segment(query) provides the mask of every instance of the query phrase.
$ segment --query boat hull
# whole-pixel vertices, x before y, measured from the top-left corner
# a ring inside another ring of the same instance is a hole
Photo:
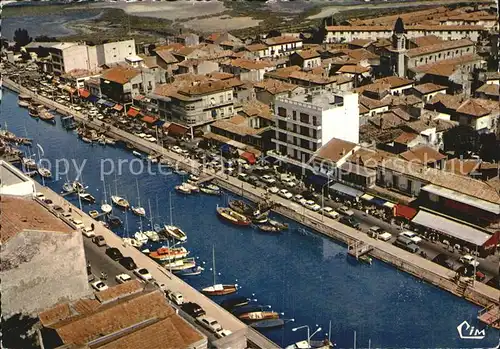
[[[277,319],[279,318],[279,314],[275,312],[271,312],[259,311],[257,312],[252,312],[240,314],[238,317],[239,319],[247,321],[258,321],[272,319]]]
[[[202,293],[209,296],[221,296],[231,294],[237,292],[237,286],[235,285],[222,285],[222,288],[217,288],[213,286],[212,286],[202,289]]]
[[[252,222],[247,218],[236,212],[232,212],[229,210],[222,208],[218,207],[220,208],[217,208],[217,212],[218,216],[226,221],[239,226],[249,226]]]

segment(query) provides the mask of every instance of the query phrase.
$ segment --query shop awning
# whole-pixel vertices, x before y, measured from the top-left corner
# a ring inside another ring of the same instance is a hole
[[[92,103],[96,103],[99,99],[98,97],[94,95],[89,95],[91,96],[87,97],[87,100],[91,102]]]
[[[363,195],[364,193],[361,191],[343,184],[339,183],[336,183],[329,187],[332,190],[348,196],[350,196],[357,199]]]
[[[101,103],[107,107],[111,108],[115,106],[116,103],[106,100],[103,101],[105,102]]]
[[[328,178],[324,176],[318,175],[312,175],[307,178],[307,182],[318,186],[322,186],[328,183]],[[267,158],[266,160],[268,160]]]
[[[402,204],[398,204],[393,207],[394,216],[397,217],[402,217],[407,219],[410,220],[417,214],[417,210],[411,207]]]
[[[123,110],[123,105],[119,104],[115,104],[113,108],[114,110],[121,111]]]
[[[145,117],[141,118],[141,121],[145,122],[149,124],[151,124],[155,123],[158,119],[158,118],[151,116],[143,116]]]
[[[449,219],[443,216],[431,213],[427,211],[420,210],[411,221],[414,223],[432,229],[453,238],[470,243],[477,246],[482,246],[493,236],[479,229],[466,224],[463,224],[457,221]]]
[[[62,90],[63,90],[71,94],[75,93],[76,91],[76,89],[70,86],[64,85],[66,86],[63,86]]]
[[[90,96],[90,92],[88,90],[84,89],[79,89],[78,92],[79,92],[79,96],[84,98],[88,98]]]
[[[168,135],[173,136],[183,136],[188,133],[189,129],[188,128],[178,124],[172,123],[171,123],[167,129]]]
[[[134,117],[138,117],[136,116],[140,113],[139,110],[138,110],[134,108],[129,108],[127,112],[127,116]]]
[[[255,155],[252,153],[248,152],[244,152],[239,156],[242,158],[248,161],[248,163],[252,165],[255,164],[256,160]]]
[[[105,105],[103,104],[107,101],[106,100],[101,98],[101,100],[100,98],[97,102],[97,104],[100,104]]]
[[[167,121],[163,120],[158,120],[155,122],[155,126],[162,127],[165,123]]]
[[[366,201],[371,201],[374,197],[371,195],[365,193],[365,194],[362,195],[361,198],[362,199]]]

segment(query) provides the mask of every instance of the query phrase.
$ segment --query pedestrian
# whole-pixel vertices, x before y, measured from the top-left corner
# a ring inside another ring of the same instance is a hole
[[[101,272],[101,277],[100,278],[101,280],[105,280],[105,273],[103,272]]]
[[[70,214],[72,212],[72,208],[70,206],[68,210],[69,212]]]
[[[91,230],[94,231],[95,227],[94,223],[91,223]]]

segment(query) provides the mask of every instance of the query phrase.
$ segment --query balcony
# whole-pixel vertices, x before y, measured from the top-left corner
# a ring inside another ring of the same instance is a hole
[[[323,139],[319,138],[315,138],[305,135],[299,133],[298,131],[296,132],[290,129],[282,129],[277,127],[273,127],[273,130],[276,131],[284,133],[292,137],[295,137],[303,139],[310,141],[314,143],[321,143]]]
[[[294,145],[293,143],[285,142],[275,138],[272,138],[272,142],[279,145],[283,145],[289,148],[294,149],[301,151],[306,152],[312,155],[313,153],[314,155],[315,151],[308,148],[304,148],[299,145]]]

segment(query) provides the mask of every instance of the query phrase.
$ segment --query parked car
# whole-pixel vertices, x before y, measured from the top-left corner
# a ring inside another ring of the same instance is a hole
[[[394,243],[394,245],[406,250],[412,253],[415,253],[419,251],[419,247],[409,238],[405,236],[400,235],[396,240]]]
[[[64,210],[61,206],[57,205],[53,205],[53,209],[57,212],[61,213],[65,211]]]
[[[447,256],[446,254],[442,253],[440,253],[433,258],[432,261],[440,265],[449,269],[454,270],[455,268],[455,264],[452,259]]]
[[[221,338],[226,337],[232,334],[233,333],[229,330],[223,329],[216,331],[215,335],[217,338]]]
[[[360,225],[360,224],[354,217],[350,216],[344,216],[340,218],[339,222],[349,226],[353,228],[358,229]]]
[[[154,281],[154,285],[160,289],[161,290],[165,292],[166,290],[166,286],[165,284],[158,281]]]
[[[45,199],[43,200],[45,204],[49,205],[53,204],[53,201],[49,199]]]
[[[91,284],[92,288],[93,288],[97,291],[103,291],[108,289],[109,288],[104,282],[100,281],[96,281]]]
[[[116,276],[115,279],[117,283],[122,284],[124,283],[132,280],[131,276],[130,276],[127,274],[123,273]]]
[[[134,261],[131,257],[124,257],[118,261],[123,266],[128,270],[132,270],[137,269],[137,266]]]
[[[477,268],[479,266],[479,262],[471,255],[469,254],[465,254],[467,255],[461,256],[459,260],[461,263],[473,266]]]
[[[37,192],[36,194],[35,192],[35,197],[40,200],[43,201],[46,199],[45,195],[43,193],[39,192]]]
[[[202,316],[197,318],[197,320],[203,327],[212,332],[215,333],[218,331],[222,330],[222,326],[219,324],[217,320],[211,317],[207,316]]]
[[[205,315],[206,313],[204,309],[196,303],[190,302],[186,303],[183,303],[180,308],[186,313],[194,318],[196,318]]]
[[[339,213],[334,210],[333,208],[326,206],[321,210],[324,216],[326,216],[333,219],[337,219],[340,217]]]
[[[284,189],[280,190],[278,194],[282,197],[287,199],[291,199],[293,196],[292,192],[291,194],[287,189]]]
[[[307,200],[303,205],[307,208],[313,211],[319,211],[321,208],[321,206],[317,204],[312,200]]]
[[[399,236],[404,236],[412,240],[413,243],[418,245],[422,240],[416,233],[409,231],[404,231],[400,233]]]
[[[300,203],[304,198],[302,195],[298,194],[294,196],[293,199],[296,202]]]
[[[338,208],[338,211],[343,214],[347,216],[353,216],[354,214],[354,212],[346,206],[340,206],[342,207]]]
[[[110,247],[108,248],[107,248],[105,252],[112,260],[117,261],[124,257],[118,248]]]
[[[70,218],[69,221],[75,225],[77,229],[81,229],[84,228],[84,224],[83,221],[75,218]]]
[[[96,236],[94,230],[88,227],[83,227],[81,230],[83,235],[89,238],[92,238]]]
[[[91,240],[98,246],[106,246],[106,242],[104,237],[101,235],[96,235],[98,236],[93,236],[95,237]]]
[[[152,276],[146,268],[137,268],[134,270],[134,274],[144,281],[147,281],[152,280],[153,277]]]
[[[181,148],[177,146],[173,146],[171,150],[176,153],[180,154],[182,153],[182,149]]]
[[[266,174],[267,175],[263,175],[261,178],[262,181],[269,184],[273,184],[277,181],[271,176]]]
[[[267,191],[273,194],[275,194],[279,193],[280,189],[279,191],[279,188],[273,186],[273,187],[267,189]]]
[[[184,299],[182,293],[178,292],[167,291],[166,294],[167,297],[178,306],[182,305],[184,303]]]

